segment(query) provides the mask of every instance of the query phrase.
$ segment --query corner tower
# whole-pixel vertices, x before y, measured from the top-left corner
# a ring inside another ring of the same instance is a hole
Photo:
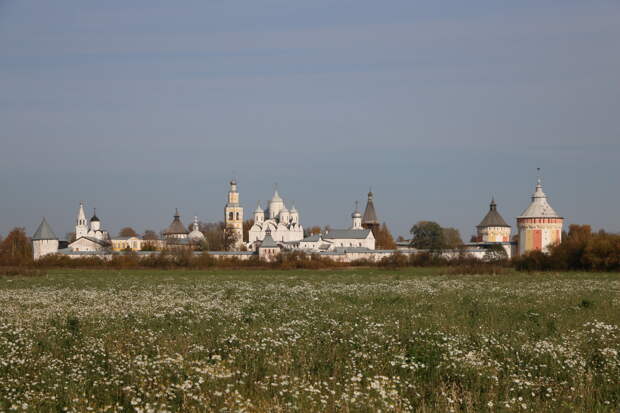
[[[548,202],[546,194],[543,192],[541,179],[539,178],[534,192],[532,196],[530,204],[517,219],[517,223],[519,235],[519,254],[523,254],[531,251],[537,250],[547,252],[550,246],[561,242],[561,238],[563,223],[563,218],[555,212]]]
[[[489,211],[477,227],[478,240],[482,242],[509,242],[510,240],[511,228],[502,217],[497,210],[497,205],[492,198]]]
[[[228,193],[228,201],[225,207],[225,230],[233,233],[235,237],[234,248],[239,249],[243,242],[243,209],[239,203],[239,194],[237,188],[237,183],[234,178],[230,183],[230,189]]]
[[[59,241],[55,234],[47,222],[45,218],[43,218],[41,223],[32,237],[33,249],[33,256],[34,260],[37,260],[43,256],[56,253],[59,247]]]

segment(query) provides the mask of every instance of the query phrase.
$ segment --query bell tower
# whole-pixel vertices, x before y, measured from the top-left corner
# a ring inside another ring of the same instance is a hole
[[[76,220],[75,233],[75,239],[78,239],[87,235],[88,231],[87,222],[82,201],[80,204]]]
[[[233,233],[235,237],[235,241],[233,245],[234,249],[239,249],[243,243],[243,209],[239,203],[239,194],[237,188],[237,183],[234,178],[230,183],[230,189],[228,193],[228,201],[225,207],[225,230]]]

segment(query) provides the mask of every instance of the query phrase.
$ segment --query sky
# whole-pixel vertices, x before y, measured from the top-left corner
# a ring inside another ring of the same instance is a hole
[[[459,229],[464,240],[469,239],[494,195],[500,212],[509,224],[528,206],[540,166],[545,190],[555,210],[571,222],[620,232],[620,104],[619,1],[575,0],[468,1],[360,0],[190,0],[179,2],[148,0],[91,2],[71,1],[0,0],[0,236],[19,225],[32,234],[44,215],[60,238],[72,230],[79,202],[85,200],[89,215],[95,206],[105,228],[115,235],[122,226],[133,226],[137,231],[165,229],[177,207],[187,225],[196,214],[202,222],[222,220],[230,178],[236,176],[247,219],[257,204],[271,198],[275,182],[289,207],[294,201],[304,226],[348,227],[356,199],[364,206],[369,188],[373,189],[378,216],[396,235],[406,236],[414,222],[429,219]]]

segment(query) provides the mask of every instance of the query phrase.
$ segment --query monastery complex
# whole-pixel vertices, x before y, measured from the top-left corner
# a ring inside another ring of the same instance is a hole
[[[247,232],[247,238],[244,242],[244,209],[241,203],[237,181],[232,179],[224,209],[224,236],[229,239],[230,251],[208,251],[207,253],[220,258],[236,257],[244,260],[256,256],[266,260],[272,260],[279,254],[296,251],[328,257],[336,261],[349,262],[360,259],[377,261],[398,251],[404,254],[414,254],[421,252],[411,247],[410,242],[399,242],[397,250],[379,250],[375,248],[375,238],[373,232],[379,228],[380,222],[377,216],[372,191],[368,193],[366,208],[363,214],[356,208],[351,215],[351,223],[348,228],[327,230],[317,234],[307,234],[301,222],[301,216],[294,204],[289,204],[290,210],[276,187],[272,197],[264,210],[259,202],[252,214],[253,223]],[[87,221],[84,204],[80,203],[76,217],[73,241],[60,241],[44,217],[32,238],[34,258],[38,259],[46,255],[57,254],[73,257],[96,256],[107,258],[130,251],[146,256],[168,249],[188,248],[200,254],[207,240],[199,227],[197,216],[188,230],[183,223],[177,209],[171,223],[156,239],[137,237],[111,237],[94,210],[91,218]],[[476,235],[472,241],[465,244],[465,253],[483,259],[489,250],[501,246],[509,257],[535,250],[546,251],[550,246],[560,242],[564,220],[550,205],[539,178],[530,203],[516,220],[518,234],[512,235],[512,228],[499,213],[495,200],[491,200],[489,210],[476,228]],[[457,254],[463,251],[447,251],[443,254]]]

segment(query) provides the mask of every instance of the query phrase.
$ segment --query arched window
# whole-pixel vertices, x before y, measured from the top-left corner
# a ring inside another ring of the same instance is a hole
[[[234,218],[233,212],[230,212],[229,215],[229,220],[233,220],[234,219],[233,216]]]
[[[236,219],[239,220],[240,218],[239,212],[237,212],[236,215]]]

